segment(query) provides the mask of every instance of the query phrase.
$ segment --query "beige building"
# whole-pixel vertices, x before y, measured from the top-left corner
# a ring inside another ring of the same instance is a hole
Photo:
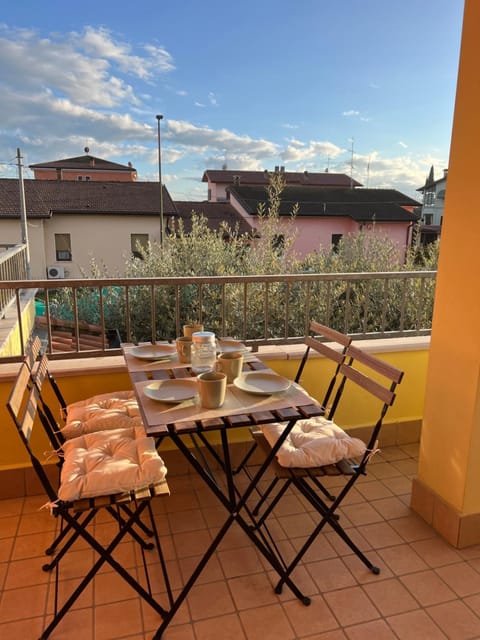
[[[142,182],[122,182],[30,180],[24,182],[28,239],[30,255],[31,279],[56,278],[78,278],[88,272],[92,258],[99,264],[104,264],[111,276],[123,274],[125,262],[140,241],[143,246],[148,242],[160,242],[159,187],[158,183]],[[0,234],[3,244],[20,244],[22,239],[18,181],[13,179],[0,179]],[[176,210],[167,190],[163,186],[164,225],[170,224],[170,218],[176,215]]]

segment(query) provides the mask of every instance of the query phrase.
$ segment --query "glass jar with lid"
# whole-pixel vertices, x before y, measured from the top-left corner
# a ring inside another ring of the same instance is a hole
[[[192,371],[197,375],[201,373],[211,371],[215,369],[216,357],[216,342],[214,332],[204,331],[192,333],[191,362]]]

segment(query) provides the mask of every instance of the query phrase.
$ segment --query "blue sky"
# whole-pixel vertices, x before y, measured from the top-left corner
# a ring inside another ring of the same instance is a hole
[[[123,163],[132,162],[141,180],[158,180],[158,146],[156,113],[161,115],[162,178],[174,200],[206,200],[206,184],[200,181],[205,170],[218,168],[264,170],[282,164],[286,170],[335,171],[350,174],[365,186],[396,188],[415,198],[433,163],[436,177],[447,167],[454,105],[464,0],[244,0],[234,3],[217,0],[150,1],[124,2],[82,0],[81,4],[19,0],[3,4],[0,19],[0,177],[16,177],[16,148],[22,149],[26,178],[34,177],[28,164],[81,155],[87,145],[92,155]]]

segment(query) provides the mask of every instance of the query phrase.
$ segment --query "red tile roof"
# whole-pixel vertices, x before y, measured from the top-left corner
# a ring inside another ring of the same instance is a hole
[[[28,217],[50,217],[52,213],[73,214],[91,214],[118,215],[122,214],[153,215],[159,213],[159,185],[155,182],[129,182],[30,180],[24,180],[26,208]],[[0,218],[15,218],[20,216],[19,182],[15,179],[0,179]],[[163,186],[163,209],[165,215],[175,214],[176,210],[172,200],[165,186]]]
[[[288,185],[318,186],[329,187],[358,187],[362,185],[345,174],[325,172],[321,173],[309,172],[294,172],[282,171],[281,173]],[[206,170],[203,175],[202,182],[208,182],[226,184],[233,184],[237,182],[241,185],[268,185],[270,172],[266,171],[218,170]]]
[[[29,165],[29,168],[34,169],[61,169],[84,170],[107,170],[131,172],[137,171],[132,166],[119,164],[89,155],[82,156],[57,160]]]
[[[290,215],[295,204],[299,204],[298,217],[324,216],[329,217],[349,217],[360,222],[370,221],[385,222],[414,221],[420,217],[409,210],[422,206],[419,202],[394,189],[369,189],[359,188],[353,189],[313,188],[286,186],[281,195],[280,215]],[[263,187],[233,186],[227,189],[231,194],[241,205],[249,215],[257,215],[259,202],[267,203],[267,196]]]
[[[191,219],[192,211],[199,215],[203,214],[208,219],[208,225],[210,229],[218,229],[222,221],[225,222],[233,229],[238,225],[238,229],[241,234],[251,232],[252,228],[244,218],[227,202],[213,202],[203,201],[199,202],[189,201],[175,201],[178,216],[184,220],[185,230],[188,232],[191,228]]]

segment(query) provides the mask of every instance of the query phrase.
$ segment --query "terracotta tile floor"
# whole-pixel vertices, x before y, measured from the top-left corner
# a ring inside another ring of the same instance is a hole
[[[306,608],[286,588],[280,596],[272,590],[273,575],[238,525],[233,526],[163,637],[167,640],[391,640],[480,639],[480,546],[463,550],[453,549],[409,509],[411,475],[415,468],[417,449],[411,446],[386,448],[371,461],[368,476],[359,481],[342,510],[342,521],[359,545],[382,570],[379,576],[371,574],[330,528],[320,536],[293,575],[297,583],[313,602]],[[56,523],[46,510],[38,510],[45,500],[41,496],[0,501],[0,639],[28,640],[38,638],[53,609],[53,576],[42,571],[44,549],[51,540]],[[109,569],[104,569],[50,636],[57,640],[149,639],[160,622],[156,614],[135,595],[128,586]],[[170,476],[171,497],[158,500],[154,506],[174,588],[178,588],[223,520],[223,510],[197,476]],[[272,528],[285,554],[298,548],[312,522],[312,512],[291,492],[277,509]],[[84,573],[93,556],[84,544],[78,544],[62,563],[60,590],[61,594]],[[129,540],[117,552],[126,566],[136,573],[140,555]],[[154,575],[153,589],[160,594],[164,587],[159,575]]]

